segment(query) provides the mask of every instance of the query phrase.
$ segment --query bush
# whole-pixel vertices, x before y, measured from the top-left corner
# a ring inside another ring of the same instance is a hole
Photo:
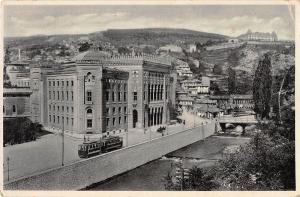
[[[7,144],[13,145],[36,140],[38,137],[44,134],[49,133],[42,130],[42,125],[41,125],[37,123],[33,123],[30,119],[26,118],[14,118],[10,119],[7,119],[3,121],[3,143],[4,147]]]

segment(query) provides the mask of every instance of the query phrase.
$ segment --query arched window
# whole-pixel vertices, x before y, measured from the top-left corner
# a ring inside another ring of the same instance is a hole
[[[87,114],[92,114],[92,109],[87,109]]]

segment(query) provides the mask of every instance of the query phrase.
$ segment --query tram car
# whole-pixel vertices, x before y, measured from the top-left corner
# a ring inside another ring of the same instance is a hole
[[[84,141],[82,145],[81,143],[78,147],[78,154],[80,158],[87,158],[107,152],[118,149],[122,148],[123,144],[123,140],[121,137],[117,136],[109,136],[111,137],[106,137],[99,140],[89,141]]]

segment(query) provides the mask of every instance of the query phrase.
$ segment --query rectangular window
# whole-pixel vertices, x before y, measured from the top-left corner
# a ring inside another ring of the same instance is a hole
[[[62,95],[62,100],[64,100],[64,92],[62,90],[61,94],[62,93],[61,97]]]
[[[92,92],[91,91],[87,91],[87,101],[92,101]]]
[[[58,125],[60,121],[60,117],[58,116],[57,116],[57,121]]]
[[[106,113],[108,116],[109,112],[109,108],[106,108]]]
[[[108,128],[109,124],[109,118],[106,118],[106,125]]]
[[[73,91],[71,93],[71,100],[73,101],[74,98]]]
[[[120,126],[121,122],[121,117],[119,117],[119,121],[118,123]]]
[[[51,105],[49,105],[49,111],[51,111]]]
[[[74,118],[72,118],[71,121],[72,127],[74,124]]]
[[[62,86],[64,86],[64,81],[62,81]]]
[[[124,114],[128,113],[127,112],[127,107],[124,107]]]
[[[146,100],[146,92],[144,90],[143,96],[143,100]]]
[[[113,107],[113,114],[115,114],[115,107]]]
[[[59,81],[57,81],[57,86],[59,86]]]
[[[49,121],[51,124],[51,115],[49,115]]]
[[[124,101],[128,100],[127,99],[127,92],[124,92]]]
[[[124,124],[128,123],[127,122],[127,116],[124,116]]]
[[[121,101],[121,92],[118,92],[118,101]]]
[[[55,124],[55,115],[53,115],[53,121]]]
[[[54,101],[56,97],[55,96],[55,91],[53,91],[53,99]]]
[[[106,91],[106,100],[108,103],[109,99],[109,93],[110,92]]]
[[[49,99],[51,99],[51,91],[49,91]]]
[[[67,123],[66,123],[68,126],[69,122],[69,118],[67,117],[66,119]]]
[[[67,113],[69,113],[69,107],[67,105]]]
[[[64,112],[64,106],[62,106],[62,112]]]
[[[16,113],[16,107],[17,106],[13,105],[13,113]]]
[[[57,93],[57,98],[59,101],[60,97],[59,95],[60,95],[58,90]]]
[[[121,114],[121,107],[118,108],[118,113]]]
[[[113,118],[113,126],[115,126],[115,118]]]
[[[71,86],[74,86],[74,83],[72,79],[71,84]]]
[[[92,126],[92,119],[87,119],[87,128],[91,128]]]
[[[57,110],[59,113],[60,108],[61,107],[57,106]]]
[[[72,106],[71,108],[72,114],[74,112],[74,108]]]
[[[66,95],[66,100],[69,100],[69,95],[67,90]]]
[[[69,86],[69,81],[68,82],[67,80],[66,85]]]
[[[136,101],[137,99],[137,92],[133,92],[133,100]]]
[[[112,92],[112,102],[116,101],[115,100],[115,94],[116,93]]]
[[[51,82],[49,80],[48,82],[48,86],[51,86]]]
[[[53,86],[55,86],[55,81],[53,81]]]

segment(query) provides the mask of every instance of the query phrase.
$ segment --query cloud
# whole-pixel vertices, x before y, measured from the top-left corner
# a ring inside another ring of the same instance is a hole
[[[12,16],[7,19],[5,23],[5,36],[25,36],[41,34],[51,35],[52,34],[76,34],[87,33],[104,30],[111,28],[144,28],[159,27],[180,28],[184,28],[207,32],[216,33],[232,36],[237,36],[246,32],[249,28],[253,31],[268,32],[276,31],[280,39],[294,39],[294,29],[293,24],[290,24],[280,17],[276,17],[269,19],[246,15],[223,18],[213,17],[193,17],[186,15],[174,15],[174,17],[141,16],[138,17],[126,12],[110,12],[98,13],[89,13],[74,15],[69,14],[57,16],[46,16],[29,20],[29,19]]]

